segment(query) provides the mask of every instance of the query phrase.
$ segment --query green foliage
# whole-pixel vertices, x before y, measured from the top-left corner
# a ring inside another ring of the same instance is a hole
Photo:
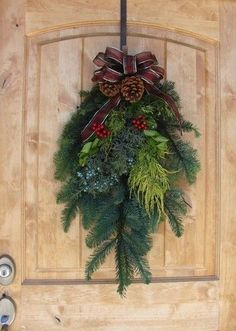
[[[104,262],[106,258],[114,247],[116,243],[116,239],[114,237],[113,239],[105,241],[99,246],[98,246],[94,252],[89,258],[86,264],[85,271],[86,279],[89,280],[90,280],[92,275]]]
[[[99,148],[99,139],[96,138],[92,141],[90,141],[83,145],[83,146],[79,154],[79,165],[84,166],[85,166],[89,157],[90,156],[95,155]]]
[[[190,142],[183,140],[183,137],[177,131],[179,127],[179,123],[177,121],[174,117],[166,119],[164,116],[158,121],[157,129],[162,135],[168,139],[169,157],[165,160],[165,165],[172,174],[175,181],[179,178],[185,177],[188,183],[191,184],[195,182],[197,174],[200,169],[200,162],[199,162],[197,150],[192,147]],[[200,136],[199,130],[190,122],[182,119],[182,123],[181,127],[183,132],[193,132],[196,138]]]
[[[89,232],[86,238],[86,243],[89,248],[92,248],[97,246],[103,242],[105,240],[109,239],[111,235],[115,233],[116,229],[116,223],[120,215],[119,207],[117,206],[112,205],[112,208],[109,208],[109,204],[104,212],[99,219],[99,221],[95,223],[93,227]]]
[[[57,195],[57,202],[65,204],[62,214],[62,222],[64,230],[68,231],[72,221],[80,211],[82,215],[82,223],[87,232],[86,243],[93,251],[86,264],[85,273],[87,279],[91,279],[94,272],[98,270],[110,253],[114,251],[115,259],[116,277],[118,285],[117,291],[121,296],[125,295],[127,288],[137,276],[142,278],[147,285],[151,280],[150,268],[146,257],[152,246],[151,234],[157,230],[161,220],[167,219],[175,235],[179,237],[183,234],[183,219],[187,211],[188,206],[184,199],[184,194],[181,189],[177,187],[178,180],[185,177],[189,183],[193,183],[199,170],[200,166],[196,151],[189,142],[184,141],[179,131],[179,123],[163,99],[145,93],[142,99],[138,102],[130,104],[123,100],[120,105],[109,114],[105,121],[105,125],[113,133],[108,138],[101,140],[94,135],[84,144],[81,138],[81,132],[97,110],[105,103],[107,99],[96,86],[89,92],[82,91],[80,94],[82,102],[65,127],[59,140],[59,149],[54,158],[55,166],[55,178],[62,182],[61,188]],[[179,98],[174,88],[174,83],[166,81],[162,84],[157,83],[157,88],[171,96],[179,106]],[[142,131],[132,126],[132,120],[140,116],[144,116],[149,129]],[[196,137],[200,136],[198,129],[190,122],[182,119],[182,132],[192,132]]]
[[[125,217],[121,217],[117,225],[117,244],[115,248],[115,254],[116,270],[117,280],[119,285],[117,290],[120,295],[123,296],[125,295],[127,287],[129,286],[136,275],[140,275],[143,280],[146,284],[150,283],[151,279],[151,275],[150,268],[147,261],[146,256],[152,245],[149,229],[149,222],[145,222],[146,216],[143,220],[141,227],[137,231],[135,222],[128,224]]]
[[[78,200],[79,196],[80,196],[80,192],[78,189],[78,185],[79,183],[77,178],[76,177],[72,177],[66,182],[64,184],[61,188],[59,192],[57,194],[57,203],[65,203],[71,200],[72,199]]]
[[[115,110],[114,110],[111,115],[108,119],[106,123],[107,126],[110,131],[111,129],[111,131],[113,135],[117,135],[123,128],[124,130],[125,124],[125,115],[124,111],[120,111],[119,109]]]
[[[192,147],[189,142],[183,141],[178,135],[168,134],[169,142],[170,156],[168,161],[172,168],[178,171],[179,175],[184,174],[187,180],[191,184],[196,181],[196,176],[200,169],[200,163],[197,154],[197,150]]]
[[[168,174],[167,172],[155,158],[150,154],[145,145],[145,148],[141,149],[139,153],[135,164],[130,171],[128,183],[131,191],[135,193],[140,202],[144,207],[148,214],[151,215],[156,208],[159,212],[163,212],[163,207],[164,195],[166,191],[169,187]]]
[[[116,194],[121,188],[117,188],[117,191],[112,195],[115,199],[105,196],[99,205],[104,207],[106,204],[106,208],[99,208],[98,214],[91,216],[98,217],[96,221],[90,224],[90,229],[86,239],[86,243],[90,248],[94,248],[94,251],[87,262],[85,274],[87,279],[91,279],[92,275],[104,262],[106,257],[114,248],[115,255],[117,280],[119,284],[118,289],[118,293],[123,296],[125,294],[127,286],[131,283],[137,273],[142,277],[145,283],[149,283],[151,278],[150,268],[145,257],[148,252],[151,248],[150,227],[151,221],[145,211],[134,198],[130,199],[123,195],[124,202],[120,198],[120,193]],[[92,198],[94,205],[98,204],[98,200]],[[121,202],[118,206],[117,199],[118,195]]]
[[[162,158],[167,152],[168,145],[167,147],[167,145],[168,139],[167,139],[161,135],[160,134],[158,131],[154,130],[144,130],[144,135],[149,138],[147,139],[148,149],[151,150],[152,155],[157,157],[158,158]]]
[[[79,206],[78,199],[76,199],[74,198],[67,202],[62,212],[62,222],[63,228],[65,232],[68,232],[70,226],[72,221],[76,216],[77,213],[79,209]]]
[[[106,160],[109,166],[116,174],[120,176],[124,174],[127,174],[135,159],[139,148],[143,143],[145,139],[138,131],[131,128],[125,128],[120,131],[114,138],[110,150],[109,155]]]
[[[75,218],[79,208],[79,198],[81,193],[78,189],[78,182],[77,178],[72,178],[65,183],[61,188],[57,195],[57,203],[65,203],[65,207],[62,213],[61,218],[62,224],[65,232],[67,232],[68,231],[72,221]]]
[[[177,188],[172,188],[166,192],[164,202],[164,207],[170,226],[172,230],[175,234],[178,237],[182,236],[184,228],[183,227],[183,217],[186,215],[187,211],[187,204],[184,199],[182,190]]]
[[[107,209],[107,198],[109,198],[109,196],[102,194],[98,196],[94,197],[93,195],[89,194],[83,194],[80,199],[79,202],[79,207],[82,213],[83,217],[82,218],[83,226],[87,231],[94,223],[96,224],[101,218]]]
[[[150,229],[150,220],[147,214],[135,198],[129,199],[125,194],[120,185],[110,196],[103,196],[100,201],[96,198],[88,197],[81,205],[82,213],[86,213],[88,201],[90,201],[90,206],[96,206],[96,213],[91,214],[89,210],[90,216],[98,218],[89,225],[90,229],[86,239],[86,244],[90,247],[94,248],[94,252],[90,257],[86,265],[86,276],[89,280],[92,275],[105,260],[105,258],[114,248],[116,257],[116,267],[117,279],[119,283],[118,292],[124,296],[127,287],[132,281],[136,274],[140,274],[147,284],[150,280],[151,274],[145,257],[151,246]],[[120,203],[118,206],[118,200]],[[84,203],[86,206],[84,209]]]
[[[85,230],[89,229],[91,225],[99,219],[99,213],[103,211],[103,206],[102,201],[96,201],[99,199],[94,199],[91,195],[87,194],[83,194],[85,195],[82,195],[79,202],[79,206],[82,216],[82,220],[83,226]]]
[[[81,131],[92,117],[97,110],[106,100],[106,99],[99,91],[97,87],[94,87],[81,104],[77,109],[77,110],[72,116],[68,123],[66,124],[62,134],[58,142],[59,148],[54,157],[55,171],[55,177],[57,180],[64,181],[78,168],[78,155],[81,149],[82,144],[81,135]]]
[[[183,119],[182,118],[181,124],[181,128],[183,132],[193,132],[196,138],[200,137],[201,135],[197,127],[192,123]],[[176,119],[171,118],[168,122],[165,123],[165,127],[169,129],[168,130],[172,132],[178,129],[179,129],[179,123],[176,122]]]
[[[122,296],[125,296],[126,290],[128,286],[132,283],[132,280],[134,276],[133,263],[132,265],[131,260],[126,248],[125,242],[123,239],[122,235],[117,236],[117,244],[115,248],[115,254],[116,272],[116,276],[118,284],[117,292]]]

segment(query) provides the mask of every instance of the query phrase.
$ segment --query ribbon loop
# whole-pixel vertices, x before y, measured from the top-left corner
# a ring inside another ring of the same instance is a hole
[[[124,53],[120,50],[116,48],[111,47],[107,47],[105,53],[105,57],[116,62],[120,63],[122,66],[123,61]]]
[[[136,54],[137,61],[137,65],[140,65],[147,62],[151,62],[153,64],[158,64],[158,62],[155,56],[151,52],[147,51],[145,52],[143,52]]]

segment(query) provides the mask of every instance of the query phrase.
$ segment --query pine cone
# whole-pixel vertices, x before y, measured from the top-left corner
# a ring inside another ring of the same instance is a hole
[[[105,96],[110,97],[116,96],[120,91],[121,86],[120,83],[113,83],[109,82],[99,83],[99,88],[100,90]]]
[[[129,76],[131,77],[126,77],[122,82],[121,88],[121,92],[124,98],[131,103],[139,101],[141,99],[144,92],[144,84],[142,80],[138,77],[134,76]]]

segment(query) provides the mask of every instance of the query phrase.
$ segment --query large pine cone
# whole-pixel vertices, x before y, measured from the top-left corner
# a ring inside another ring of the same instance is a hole
[[[124,98],[131,103],[139,101],[142,97],[144,92],[144,84],[142,80],[138,77],[134,76],[129,76],[131,77],[126,77],[122,82],[121,88],[121,92]]]
[[[100,83],[99,86],[100,90],[105,96],[110,97],[116,96],[120,91],[121,86],[120,83],[115,83],[107,82],[103,82],[105,83]]]

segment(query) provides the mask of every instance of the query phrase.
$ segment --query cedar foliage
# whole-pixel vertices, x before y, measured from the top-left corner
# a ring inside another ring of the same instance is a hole
[[[55,166],[55,178],[62,182],[60,190],[57,195],[57,202],[65,204],[62,214],[62,222],[64,231],[68,231],[71,223],[79,211],[81,212],[83,228],[87,230],[86,245],[93,250],[86,264],[85,275],[89,281],[93,274],[104,262],[109,254],[113,251],[119,295],[124,296],[128,287],[136,276],[140,276],[147,285],[151,280],[151,271],[146,257],[152,246],[152,233],[157,230],[160,222],[166,219],[175,235],[180,237],[184,231],[183,221],[188,209],[184,197],[184,193],[178,185],[178,180],[184,178],[190,184],[194,183],[200,166],[196,150],[184,139],[179,129],[179,124],[166,104],[162,99],[145,94],[140,101],[131,104],[123,100],[117,109],[113,109],[105,121],[105,125],[112,132],[111,136],[95,144],[92,151],[81,141],[81,131],[90,120],[95,112],[105,103],[107,99],[96,86],[89,92],[81,92],[83,101],[66,125],[58,142],[59,148],[54,158]],[[169,94],[179,106],[179,98],[174,88],[174,83],[166,81],[162,84],[158,83],[157,87],[162,91]],[[143,131],[133,127],[132,120],[140,115],[144,115],[149,130]],[[182,119],[182,132],[193,132],[197,138],[200,135],[196,127],[190,122]],[[97,139],[95,134],[89,139],[89,143]],[[79,162],[83,156],[83,163]]]

